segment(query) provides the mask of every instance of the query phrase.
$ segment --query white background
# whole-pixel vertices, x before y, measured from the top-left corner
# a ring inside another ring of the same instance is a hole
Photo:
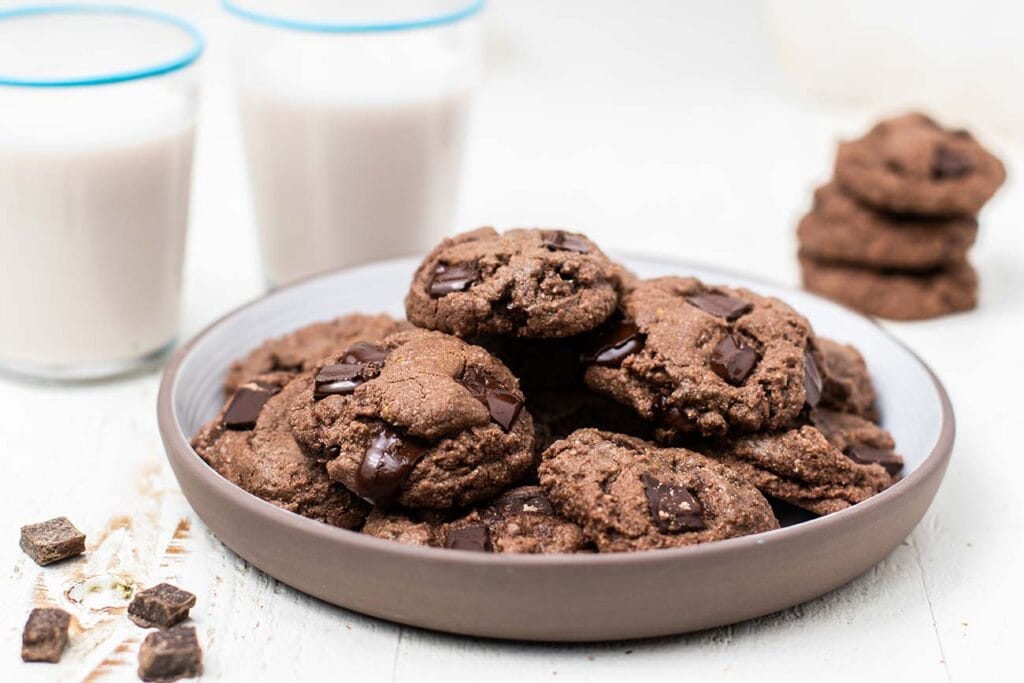
[[[933,508],[908,541],[866,576],[829,596],[760,620],[689,636],[621,644],[532,646],[445,636],[368,619],[306,598],[268,578],[225,550],[192,515],[164,466],[154,418],[156,375],[101,385],[55,388],[0,381],[0,452],[5,464],[0,486],[0,680],[133,680],[139,630],[119,617],[77,609],[84,626],[60,665],[21,665],[17,656],[22,620],[35,599],[67,603],[61,594],[84,574],[116,573],[144,584],[170,578],[199,595],[194,617],[205,643],[207,679],[244,680],[340,679],[357,681],[670,679],[675,680],[1001,680],[1020,646],[1024,523],[1019,491],[1024,459],[1010,433],[1020,419],[1020,333],[1024,326],[1024,200],[1017,177],[1023,162],[1020,41],[1006,37],[1024,25],[1022,12],[1010,3],[859,3],[801,14],[801,3],[748,3],[495,0],[486,16],[487,68],[473,123],[460,211],[453,230],[484,224],[564,226],[585,231],[609,249],[666,254],[797,284],[793,230],[814,186],[827,178],[836,139],[859,133],[878,115],[914,101],[931,103],[938,119],[974,128],[1006,161],[1012,178],[982,216],[981,236],[972,257],[982,276],[982,302],[977,312],[925,323],[887,325],[937,369],[955,403],[959,432],[954,460]],[[254,234],[224,56],[228,25],[212,0],[149,3],[195,19],[211,39],[203,65],[204,99],[196,162],[183,332],[188,337],[221,313],[261,293]],[[19,525],[59,514],[68,514],[98,546],[86,562],[41,571],[16,549]]]

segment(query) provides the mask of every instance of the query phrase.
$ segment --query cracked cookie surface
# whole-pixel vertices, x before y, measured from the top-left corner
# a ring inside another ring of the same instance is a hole
[[[750,482],[765,494],[820,515],[836,512],[863,501],[887,488],[893,481],[883,465],[876,463],[862,464],[845,455],[827,440],[821,431],[809,425],[775,433],[759,434],[740,437],[716,449],[713,453],[717,460],[733,469],[745,480]]]
[[[588,386],[634,408],[641,416],[659,426],[659,436],[667,439],[688,432],[709,436],[731,432],[781,428],[795,420],[806,402],[815,403],[821,386],[807,388],[819,379],[816,353],[809,343],[812,332],[808,321],[778,299],[759,296],[748,290],[706,285],[693,278],[665,277],[638,282],[623,298],[622,307],[627,320],[612,324],[593,347],[585,377]]]
[[[701,454],[681,448],[661,448],[636,438],[585,428],[552,445],[545,453],[540,469],[541,484],[557,511],[581,525],[585,537],[596,545],[601,553],[679,547],[777,529],[778,523],[767,501],[758,491],[729,468]]]
[[[411,508],[459,508],[493,496],[523,476],[533,466],[533,425],[517,381],[503,364],[484,350],[444,333],[410,329],[390,336],[376,346],[358,346],[324,361],[297,380],[303,385],[291,406],[290,421],[296,438],[310,454],[326,460],[329,475],[363,498],[380,506],[394,503]]]
[[[421,327],[443,331],[462,337],[491,336],[542,338],[562,338],[582,333],[597,327],[615,311],[626,274],[624,269],[610,260],[596,245],[584,236],[559,230],[515,229],[500,233],[490,228],[483,228],[446,239],[428,255],[416,272],[406,299],[406,310],[410,321]]]
[[[294,381],[291,373],[275,373],[259,376],[241,386],[216,417],[201,428],[191,443],[201,458],[228,480],[245,490],[283,509],[336,526],[352,529],[360,527],[370,507],[329,477],[322,463],[305,455],[292,436],[287,415],[290,404],[303,387]]]

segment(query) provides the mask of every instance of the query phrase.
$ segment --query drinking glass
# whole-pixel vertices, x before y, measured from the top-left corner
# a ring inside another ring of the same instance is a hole
[[[365,261],[424,251],[450,230],[457,195],[470,102],[480,69],[479,21],[483,0],[379,0],[338,3],[327,0],[225,0],[223,5],[234,17],[234,78],[265,275],[272,286],[319,272]]]
[[[156,361],[172,346],[177,332],[197,99],[194,66],[203,49],[203,37],[190,24],[167,14],[123,7],[76,5],[72,6],[30,6],[0,11],[0,244],[0,367],[13,373],[51,379],[84,379],[116,375]]]

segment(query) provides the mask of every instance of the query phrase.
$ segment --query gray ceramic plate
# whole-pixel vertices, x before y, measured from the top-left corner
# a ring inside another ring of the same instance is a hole
[[[215,414],[221,402],[221,381],[229,362],[268,337],[279,335],[309,322],[353,311],[386,311],[401,316],[403,297],[416,262],[409,260],[390,261],[329,274],[278,290],[222,318],[178,351],[166,369],[159,396],[159,424],[168,457],[185,496],[208,527],[233,551],[275,578],[299,590],[344,607],[397,622],[461,634],[532,640],[580,641],[648,637],[709,628],[762,615],[808,600],[845,584],[877,563],[908,535],[924,514],[940,483],[952,449],[954,426],[950,403],[938,380],[914,354],[868,319],[815,296],[705,268],[644,259],[627,259],[627,264],[643,277],[670,274],[696,275],[708,282],[747,286],[784,299],[810,319],[819,334],[856,344],[866,357],[878,388],[885,427],[892,431],[907,462],[906,477],[884,493],[844,511],[763,534],[687,548],[607,555],[513,556],[412,547],[334,528],[277,508],[237,488],[208,467],[189,446],[188,437]]]

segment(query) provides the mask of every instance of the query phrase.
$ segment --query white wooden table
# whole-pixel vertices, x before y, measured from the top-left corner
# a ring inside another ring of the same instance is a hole
[[[0,615],[0,680],[133,680],[141,631],[118,614],[116,594],[104,585],[171,580],[199,595],[193,616],[205,647],[207,680],[479,681],[664,679],[673,680],[1002,680],[1021,643],[1024,597],[1019,577],[1024,566],[1023,457],[1011,440],[1012,426],[1021,422],[1021,333],[1024,329],[1024,189],[1014,177],[986,213],[974,259],[983,277],[983,305],[970,315],[887,327],[921,354],[943,378],[955,404],[959,431],[954,459],[933,507],[909,540],[870,573],[831,595],[762,619],[693,635],[639,642],[565,646],[507,643],[446,636],[370,619],[307,598],[247,565],[213,538],[184,501],[164,461],[153,414],[158,380],[154,374],[109,384],[49,388],[0,380],[0,446],[5,468],[0,485]],[[545,14],[541,4],[499,2],[490,16],[488,78],[478,105],[459,225],[563,225],[587,231],[607,248],[675,255],[796,283],[793,228],[814,184],[826,177],[835,137],[858,131],[868,116],[828,116],[785,103],[775,92],[752,16],[730,8],[711,18],[732,33],[724,43],[699,22],[641,20],[610,5],[592,4],[583,23],[571,12]],[[236,126],[225,90],[221,23],[214,9],[197,1],[173,5],[203,22],[213,41],[206,62],[207,89],[197,161],[183,335],[190,335],[221,313],[261,292]],[[60,665],[22,665],[18,658],[21,628],[33,603],[69,605],[82,625]],[[18,526],[64,513],[88,534],[91,551],[84,560],[41,570],[17,549]],[[1024,150],[1003,139],[998,145],[1012,172],[1024,168]]]

